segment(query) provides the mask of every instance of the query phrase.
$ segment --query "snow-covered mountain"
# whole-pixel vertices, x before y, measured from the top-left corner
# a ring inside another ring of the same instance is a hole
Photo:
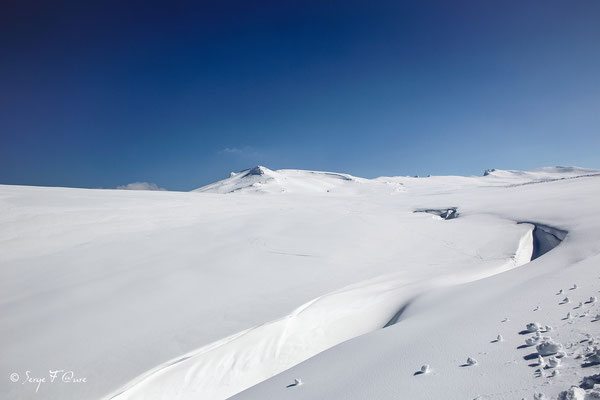
[[[230,193],[323,193],[354,194],[380,192],[394,192],[403,191],[405,185],[416,186],[424,184],[430,186],[436,181],[445,186],[457,184],[462,185],[495,185],[499,186],[535,183],[593,175],[598,174],[597,170],[574,167],[546,167],[530,171],[500,170],[494,169],[485,171],[484,178],[480,177],[443,176],[439,177],[382,177],[374,179],[365,179],[342,173],[285,169],[273,171],[263,166],[257,166],[237,173],[232,172],[228,178],[196,189],[192,192],[201,192],[225,194]]]
[[[274,171],[262,166],[257,166],[237,173],[231,173],[230,177],[215,183],[194,190],[194,192],[227,193],[241,192],[248,193],[312,193],[341,192],[355,191],[359,190],[360,185],[369,181],[346,174],[327,172],[297,170],[287,169]]]
[[[3,342],[0,364],[2,398],[121,399],[253,399],[277,398],[320,399],[390,399],[394,398],[495,399],[532,398],[537,391],[551,398],[573,385],[582,385],[591,397],[595,373],[600,373],[596,347],[600,330],[596,297],[600,290],[600,214],[596,213],[600,190],[600,171],[567,167],[544,168],[528,172],[493,170],[480,177],[388,177],[365,179],[343,174],[255,167],[189,193],[0,186],[0,338]],[[56,369],[66,369],[87,382],[29,382],[25,376],[41,377]]]

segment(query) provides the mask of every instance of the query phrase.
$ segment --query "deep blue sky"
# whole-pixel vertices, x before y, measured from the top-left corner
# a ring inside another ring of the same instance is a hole
[[[527,169],[547,165],[579,165],[600,169],[600,0],[559,1],[336,1],[216,1],[212,2],[84,1],[63,2],[10,0],[0,7],[0,183],[87,187],[113,187],[135,181],[149,181],[172,190],[188,190],[225,177],[229,172],[260,164],[273,169],[292,168],[341,171],[361,176],[432,174],[481,174],[485,168]]]

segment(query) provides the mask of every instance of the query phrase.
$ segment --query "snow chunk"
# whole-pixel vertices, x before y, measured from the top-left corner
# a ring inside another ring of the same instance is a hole
[[[477,364],[478,363],[477,360],[474,359],[470,357],[468,357],[466,362],[465,365],[468,366],[473,366]]]
[[[587,357],[587,362],[591,364],[600,364],[600,349],[597,347],[595,347],[591,353]]]
[[[538,360],[538,364],[540,367],[544,367],[546,364],[544,358],[540,355],[538,355],[537,362]]]
[[[526,325],[526,331],[531,333],[539,331],[541,326],[538,322],[531,322]]]
[[[563,349],[563,345],[559,343],[555,342],[550,338],[545,338],[541,343],[536,346],[536,349],[540,355],[544,356],[553,355],[559,352]]]
[[[600,384],[600,374],[597,374],[593,375],[584,377],[580,386],[585,389],[593,389],[595,384]]]
[[[288,385],[288,387],[292,387],[299,386],[303,385],[303,383],[301,379],[299,378],[295,378],[293,384]]]
[[[555,357],[550,357],[547,364],[549,368],[556,368],[560,366],[561,360]]]
[[[585,391],[582,389],[576,386],[572,386],[569,390],[561,392],[558,396],[558,400],[584,400],[585,398]]]
[[[587,400],[593,400],[600,399],[600,392],[595,390],[593,391],[588,393],[585,398]]]

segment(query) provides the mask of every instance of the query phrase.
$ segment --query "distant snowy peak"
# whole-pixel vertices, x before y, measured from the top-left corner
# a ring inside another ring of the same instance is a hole
[[[231,173],[229,178],[208,185],[194,190],[194,192],[225,193],[241,192],[252,193],[313,193],[342,192],[346,193],[349,191],[360,192],[359,185],[370,180],[359,178],[346,174],[327,172],[286,169],[273,171],[263,166],[257,166],[252,168],[235,173]]]
[[[257,166],[252,168],[235,173],[236,172],[231,172],[230,177],[225,179],[194,190],[194,192],[230,193],[242,190],[249,191],[256,191],[264,185],[276,180],[278,173],[262,166]]]
[[[230,177],[197,189],[193,192],[222,193],[320,193],[361,194],[377,192],[384,192],[394,194],[406,191],[416,187],[429,187],[433,189],[441,185],[447,188],[455,186],[473,185],[480,186],[511,186],[536,183],[541,183],[593,175],[600,175],[599,170],[576,167],[547,167],[526,171],[490,169],[485,171],[484,176],[474,177],[433,176],[426,178],[398,177],[383,177],[372,179],[361,178],[346,174],[329,172],[287,169],[277,170],[271,170],[263,166],[258,166],[235,173],[231,172]]]
[[[529,171],[507,170],[489,169],[484,171],[484,177],[492,177],[506,179],[511,179],[532,182],[548,181],[562,179],[579,177],[600,174],[599,170],[590,169],[570,166],[556,166],[554,167],[547,167],[539,168]]]

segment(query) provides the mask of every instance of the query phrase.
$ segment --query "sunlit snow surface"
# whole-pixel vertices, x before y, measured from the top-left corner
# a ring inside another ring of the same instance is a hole
[[[250,387],[239,398],[358,398],[531,398],[536,390],[552,396],[600,370],[571,355],[562,361],[558,377],[538,377],[526,357],[536,349],[517,349],[529,337],[518,334],[531,321],[554,326],[550,336],[566,345],[600,333],[600,322],[592,323],[597,304],[586,305],[588,316],[573,308],[600,291],[600,216],[597,210],[600,187],[598,171],[570,168],[547,168],[530,172],[495,171],[484,177],[381,178],[370,180],[343,174],[290,170],[273,171],[258,166],[192,193],[70,189],[0,186],[0,376],[0,394],[7,398],[224,399]],[[569,233],[559,246],[528,264],[534,251],[533,222]],[[61,368],[88,379],[83,383],[42,383],[37,394],[35,384],[10,381],[11,373],[38,375]],[[456,207],[459,217],[449,219],[416,210],[445,210]],[[555,295],[561,287],[572,299],[570,306],[558,305],[565,295]],[[478,361],[477,365],[461,368],[468,356]],[[425,363],[431,367],[427,374],[415,375]],[[578,317],[563,320],[569,310]],[[491,343],[501,333],[503,342]]]

